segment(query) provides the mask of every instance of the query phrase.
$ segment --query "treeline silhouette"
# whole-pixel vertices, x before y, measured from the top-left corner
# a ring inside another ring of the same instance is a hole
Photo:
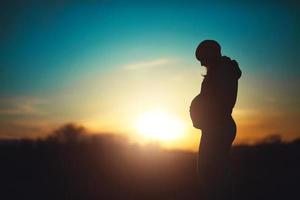
[[[63,199],[84,199],[88,200],[99,199],[160,199],[164,200],[171,199],[198,199],[200,194],[197,184],[197,174],[196,170],[197,154],[192,152],[165,150],[156,145],[141,145],[129,143],[125,136],[109,134],[101,134],[95,135],[87,134],[84,128],[75,124],[66,124],[43,139],[31,140],[27,139],[19,140],[0,140],[0,199],[42,199],[46,200]],[[232,147],[232,170],[235,186],[235,199],[249,200],[258,199],[299,199],[300,157],[300,139],[287,143],[282,142],[280,136],[274,135],[253,146],[242,145]]]

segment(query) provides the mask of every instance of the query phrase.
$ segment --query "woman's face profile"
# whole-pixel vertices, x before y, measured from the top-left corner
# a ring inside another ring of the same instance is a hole
[[[221,48],[219,44],[216,41],[212,40],[204,40],[204,41],[200,43],[196,49],[196,52],[195,52],[197,60],[199,60],[201,64],[201,66],[203,66],[207,68],[212,66],[215,65],[217,59],[218,60],[221,56]]]
[[[207,68],[208,66],[209,68],[210,62],[211,64],[210,59],[204,57],[204,58],[199,59],[201,66],[203,66]]]

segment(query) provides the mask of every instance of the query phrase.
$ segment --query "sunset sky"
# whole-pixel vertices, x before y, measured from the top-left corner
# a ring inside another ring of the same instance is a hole
[[[71,122],[82,124],[92,133],[110,132],[127,135],[135,141],[144,140],[135,126],[144,114],[157,110],[167,114],[182,123],[182,134],[175,139],[159,142],[166,147],[196,150],[199,142],[200,131],[193,128],[189,116],[189,106],[191,101],[199,92],[205,70],[195,59],[194,52],[199,42],[205,39],[216,39],[221,45],[223,54],[237,60],[243,73],[239,83],[238,100],[233,114],[238,127],[236,143],[257,141],[268,135],[279,134],[285,139],[289,140],[300,136],[299,120],[300,116],[300,30],[299,6],[291,1],[264,3],[249,1],[242,3],[235,1],[213,1],[213,3],[201,3],[201,1],[153,1],[90,0],[86,1],[41,1],[26,3],[22,1],[12,1],[17,3],[0,3],[0,138],[42,137],[64,123]]]

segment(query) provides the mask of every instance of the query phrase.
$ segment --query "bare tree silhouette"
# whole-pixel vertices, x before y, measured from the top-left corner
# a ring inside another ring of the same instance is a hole
[[[48,136],[46,140],[49,141],[54,141],[62,143],[71,143],[73,144],[79,142],[82,138],[84,134],[85,136],[86,131],[84,127],[79,125],[77,125],[74,123],[68,123],[57,129],[54,132]]]

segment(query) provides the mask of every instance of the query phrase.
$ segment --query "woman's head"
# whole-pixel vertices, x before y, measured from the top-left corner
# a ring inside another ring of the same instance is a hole
[[[218,42],[217,42],[214,40],[203,40],[198,46],[195,53],[197,60],[199,60],[202,66],[208,67],[209,66],[216,62],[221,56],[221,47]]]

